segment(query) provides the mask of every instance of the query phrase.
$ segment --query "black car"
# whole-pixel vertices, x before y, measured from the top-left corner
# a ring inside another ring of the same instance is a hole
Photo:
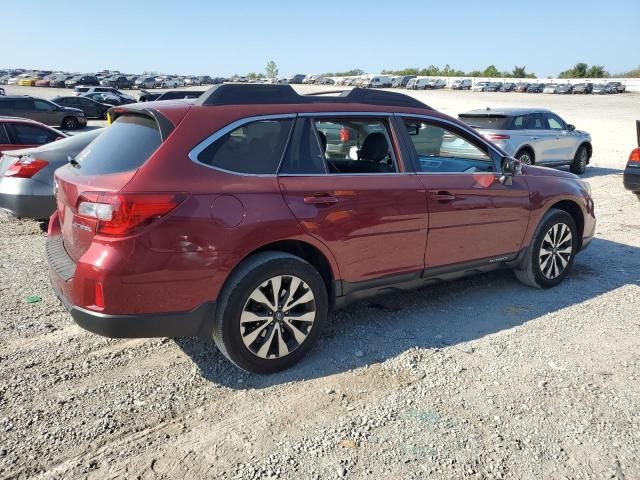
[[[175,90],[160,93],[153,101],[167,100],[188,99],[194,99],[199,97],[205,92],[204,90],[200,91],[187,90],[181,91]]]
[[[557,94],[569,94],[573,93],[573,86],[570,84],[559,84],[557,88]]]
[[[126,89],[129,88],[133,88],[134,84],[130,79],[123,75],[116,75],[103,80],[99,83],[103,86]]]
[[[501,87],[503,86],[503,82],[490,82],[485,88],[485,92],[496,92],[500,91]]]
[[[592,83],[580,83],[573,86],[573,94],[590,94],[592,93],[594,84]]]
[[[503,84],[502,85],[499,90],[501,92],[512,92],[516,86],[516,84],[512,82],[507,82]]]
[[[640,200],[640,120],[636,120],[637,137],[638,147],[633,150],[630,155],[624,172],[623,179],[624,187],[634,193]]]
[[[140,90],[140,94],[138,98],[139,103],[140,102],[147,102],[156,100],[161,94],[161,92],[149,92],[145,90]]]
[[[307,75],[301,74],[295,74],[291,79],[289,83],[292,84],[302,84],[302,82],[306,76]]]
[[[55,103],[62,106],[76,108],[82,110],[87,118],[97,118],[107,120],[107,110],[112,107],[112,105],[100,102],[90,98],[85,97],[67,96],[60,96],[62,97],[57,97],[52,100]]]
[[[210,76],[206,75],[204,75],[197,77],[197,78],[201,86],[202,85],[206,85],[213,84],[213,80]]]
[[[0,88],[0,96],[4,96],[5,94],[5,90],[2,88]]]
[[[82,98],[88,98],[97,102],[107,104],[113,106],[117,106],[129,104],[135,102],[119,95],[109,92],[92,92],[81,95]]]
[[[529,85],[526,91],[528,93],[542,93],[545,87],[545,83],[534,83]]]
[[[78,75],[71,78],[65,81],[65,86],[68,88],[73,88],[78,85],[84,85],[97,86],[100,84],[98,78],[94,75],[86,74],[84,75]]]

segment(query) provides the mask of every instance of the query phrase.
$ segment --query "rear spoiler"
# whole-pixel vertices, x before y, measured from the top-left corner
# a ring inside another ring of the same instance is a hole
[[[175,127],[162,113],[155,109],[151,108],[142,108],[127,105],[123,106],[117,106],[110,108],[107,112],[107,124],[110,125],[120,116],[124,114],[131,114],[148,116],[154,119],[158,125],[162,141],[164,141],[171,134]]]

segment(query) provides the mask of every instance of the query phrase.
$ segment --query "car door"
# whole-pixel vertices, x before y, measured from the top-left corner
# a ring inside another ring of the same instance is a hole
[[[418,177],[426,191],[429,213],[429,224],[425,263],[427,275],[441,268],[465,268],[470,264],[499,262],[514,258],[521,249],[529,219],[529,189],[523,177],[514,175],[511,185],[500,183],[500,154],[477,135],[452,122],[430,117],[404,117],[403,121],[405,128],[405,140],[410,148]]]
[[[49,143],[57,139],[58,137],[55,131],[36,124],[14,122],[5,124],[10,139],[14,146],[21,148],[35,147]]]
[[[86,116],[92,118],[100,118],[101,114],[101,111],[98,111],[97,104],[89,99],[83,98],[77,98],[77,103],[76,108],[79,108],[84,111]]]
[[[327,115],[298,116],[290,145],[279,173],[279,181],[283,196],[291,211],[305,230],[328,247],[337,261],[344,286],[357,289],[383,277],[399,278],[419,274],[424,267],[424,256],[428,218],[425,191],[417,176],[405,168],[389,118],[372,114]],[[352,134],[329,138],[316,127],[321,125],[326,129],[328,124],[333,124],[338,130]],[[350,147],[343,149],[330,142],[350,142]]]
[[[538,164],[547,162],[551,160],[554,156],[548,151],[554,148],[553,143],[555,136],[554,132],[549,131],[546,120],[542,113],[531,113],[524,116],[525,126],[525,136],[528,140],[528,144],[532,147],[534,151],[535,163]]]
[[[560,117],[550,112],[544,114],[548,130],[551,134],[551,138],[556,140],[551,143],[549,151],[549,161],[565,162],[571,161],[577,149],[578,143],[578,137],[576,133],[568,130],[567,125]]]
[[[35,119],[47,125],[60,125],[61,121],[60,115],[58,107],[54,104],[40,99],[34,99],[33,104],[35,108],[36,115]]]

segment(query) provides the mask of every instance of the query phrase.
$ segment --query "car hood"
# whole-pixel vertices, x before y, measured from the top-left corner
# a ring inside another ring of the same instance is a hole
[[[524,175],[540,177],[559,177],[568,178],[579,179],[579,177],[572,173],[561,170],[550,168],[545,167],[522,165],[522,171]]]

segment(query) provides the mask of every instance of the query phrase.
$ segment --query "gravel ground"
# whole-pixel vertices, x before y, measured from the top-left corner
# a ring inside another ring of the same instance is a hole
[[[322,340],[303,362],[287,372],[269,376],[249,375],[232,367],[210,343],[195,339],[110,340],[85,332],[75,325],[59,304],[48,286],[43,234],[36,222],[0,217],[0,478],[89,479],[130,478],[149,479],[174,478],[299,479],[497,478],[640,479],[640,203],[622,188],[621,169],[635,141],[634,120],[640,117],[638,96],[576,97],[455,92],[420,92],[427,102],[449,114],[489,105],[548,105],[568,121],[593,133],[595,156],[586,176],[592,184],[598,217],[597,239],[577,259],[572,273],[562,285],[545,292],[520,285],[510,272],[497,272],[413,292],[387,296],[361,302],[335,314]],[[26,303],[29,294],[43,298],[40,302]]]

